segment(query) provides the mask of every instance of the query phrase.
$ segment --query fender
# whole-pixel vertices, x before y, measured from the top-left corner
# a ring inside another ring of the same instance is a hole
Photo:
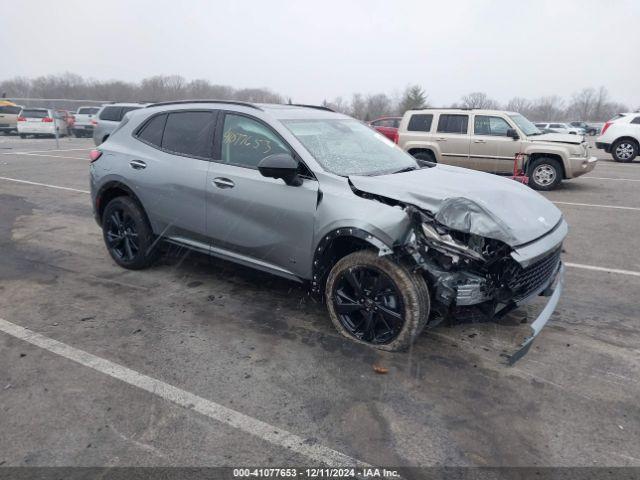
[[[328,233],[319,241],[314,253],[312,268],[312,276],[311,287],[312,293],[318,294],[322,294],[323,280],[334,263],[331,256],[332,246],[336,246],[336,241],[347,245],[350,238],[354,240],[353,247],[353,251],[360,249],[363,244],[375,248],[380,256],[392,254],[394,249],[379,238],[363,229],[352,227],[342,227],[333,230]]]

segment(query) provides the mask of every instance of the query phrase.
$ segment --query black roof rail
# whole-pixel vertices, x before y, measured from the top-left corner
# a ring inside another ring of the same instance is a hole
[[[336,112],[334,110],[328,107],[319,105],[299,104],[289,104],[287,105],[302,107],[311,108],[315,109],[328,111],[332,112]]]
[[[161,102],[153,103],[146,106],[146,108],[169,105],[174,105],[194,103],[203,103],[226,104],[230,104],[249,107],[259,110],[263,109],[253,103],[237,101],[229,100],[194,100],[182,100]]]

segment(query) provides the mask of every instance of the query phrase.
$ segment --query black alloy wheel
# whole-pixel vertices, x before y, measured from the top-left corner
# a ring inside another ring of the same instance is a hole
[[[138,235],[136,223],[132,216],[123,208],[111,209],[109,217],[105,219],[105,231],[107,246],[113,254],[124,262],[129,263],[135,261],[140,253],[139,235]]]
[[[379,269],[369,266],[356,266],[342,272],[334,284],[333,303],[337,315],[341,324],[348,333],[359,340],[376,345],[386,344],[394,340],[400,334],[405,322],[405,310],[400,292],[390,277]]]

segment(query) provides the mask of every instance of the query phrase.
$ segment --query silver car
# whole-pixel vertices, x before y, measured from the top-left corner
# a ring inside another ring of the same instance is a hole
[[[142,108],[147,104],[131,103],[115,103],[102,106],[96,116],[92,121],[94,145],[99,145],[104,142],[118,125],[126,114],[130,111]]]
[[[250,104],[212,101],[156,104],[130,113],[104,143],[91,154],[90,178],[94,212],[112,259],[129,270],[147,267],[157,258],[160,240],[269,272],[297,282],[308,282],[313,293],[323,297],[336,330],[350,339],[389,351],[407,348],[423,329],[462,312],[474,311],[486,319],[495,319],[540,295],[548,296],[547,304],[512,359],[520,357],[552,314],[562,290],[561,246],[568,229],[559,209],[537,193],[516,181],[462,168],[419,162],[376,131],[356,120],[321,107]]]

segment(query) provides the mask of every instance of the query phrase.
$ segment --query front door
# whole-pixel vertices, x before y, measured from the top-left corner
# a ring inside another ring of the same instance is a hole
[[[436,133],[434,138],[440,152],[440,161],[446,164],[464,167],[469,167],[469,144],[468,121],[469,116],[465,114],[440,114]]]
[[[258,163],[268,155],[283,153],[294,154],[284,140],[267,125],[250,116],[234,113],[226,113],[216,152],[207,177],[207,202],[206,206],[207,230],[211,243],[212,253],[261,269],[288,277],[310,278],[310,254],[313,248],[314,223],[318,194],[318,181],[308,176],[299,187],[286,185],[283,180],[263,177],[257,169]]]
[[[492,173],[505,174],[513,172],[515,154],[521,151],[522,141],[507,136],[507,130],[513,128],[503,117],[484,115],[474,115],[473,129],[470,145],[470,163],[476,169]]]

